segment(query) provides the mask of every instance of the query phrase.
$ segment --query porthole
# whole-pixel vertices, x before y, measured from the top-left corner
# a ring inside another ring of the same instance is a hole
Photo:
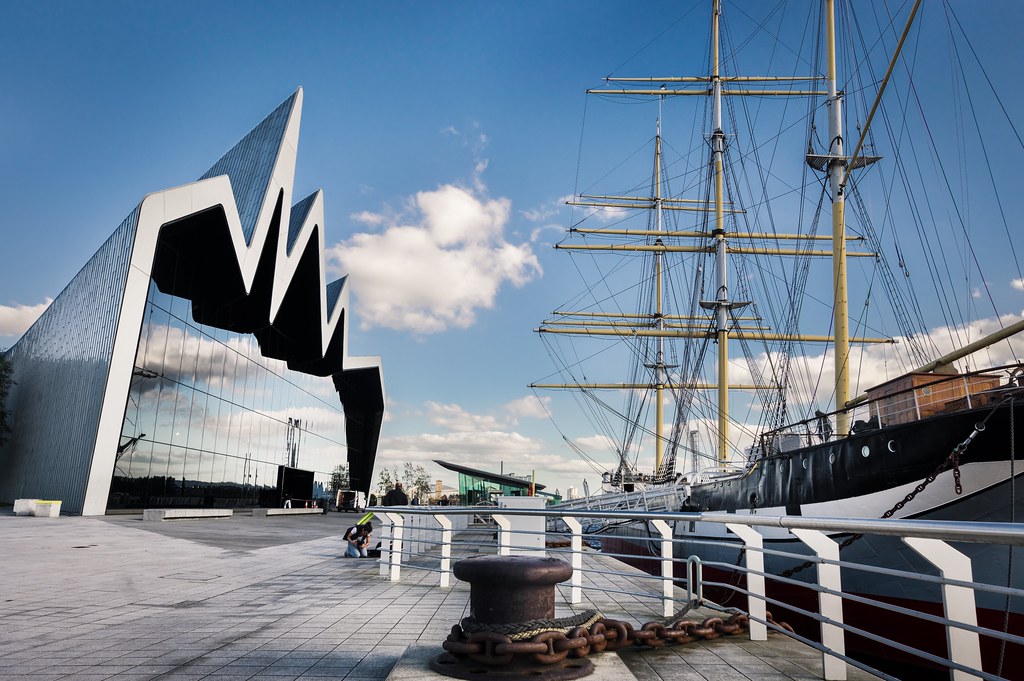
[[[896,451],[896,444],[895,440],[890,440],[888,443],[887,447],[889,452],[895,453]]]
[[[802,463],[802,467],[806,470],[808,467],[808,460],[806,459],[804,459]]]
[[[829,455],[828,459],[830,464],[834,464],[836,460],[836,455],[834,451],[833,451],[829,453]]]
[[[866,457],[870,456],[870,448],[866,445],[861,448],[861,453],[862,457]]]

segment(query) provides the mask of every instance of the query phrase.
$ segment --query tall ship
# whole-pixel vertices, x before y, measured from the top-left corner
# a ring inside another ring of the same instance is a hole
[[[599,169],[577,177],[570,228],[557,247],[584,282],[577,295],[561,303],[537,329],[557,370],[530,385],[540,395],[568,390],[586,421],[557,426],[567,444],[601,476],[601,490],[565,506],[620,507],[748,514],[1018,522],[1024,515],[1024,490],[1017,490],[1024,454],[1015,444],[1015,425],[1024,425],[1024,385],[1021,259],[1015,249],[1020,219],[1010,212],[1017,164],[1024,147],[1016,122],[953,7],[945,3],[800,2],[796,8],[710,0],[685,10],[679,22],[707,21],[710,29],[702,58],[689,73],[614,74],[588,93],[586,125],[628,139],[599,142],[597,155],[581,143],[581,169],[597,157]],[[721,526],[709,523],[676,524],[676,557],[698,554],[707,562],[738,563],[741,544]],[[845,591],[940,615],[938,593],[913,591],[877,575],[851,573],[843,578]],[[977,581],[1024,587],[1007,547],[970,547]],[[894,539],[865,538],[844,548],[843,559],[905,569],[907,549]],[[600,543],[613,554],[650,555],[654,532],[641,521],[606,527]],[[1024,604],[979,593],[979,624],[1024,631]],[[800,560],[766,554],[766,571],[812,580],[815,571],[799,571]],[[778,586],[774,597],[795,602],[815,594]],[[798,543],[782,530],[764,537],[792,552]],[[907,624],[896,616],[874,626],[895,635]],[[910,641],[926,650],[946,645],[941,641]],[[677,49],[701,57],[692,40]],[[618,110],[599,121],[598,105]]]

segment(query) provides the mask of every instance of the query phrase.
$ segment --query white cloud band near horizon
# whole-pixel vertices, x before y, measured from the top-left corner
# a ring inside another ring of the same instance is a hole
[[[52,298],[46,298],[45,302],[35,305],[23,305],[19,304],[9,305],[0,305],[0,337],[20,337],[33,324],[52,302]]]

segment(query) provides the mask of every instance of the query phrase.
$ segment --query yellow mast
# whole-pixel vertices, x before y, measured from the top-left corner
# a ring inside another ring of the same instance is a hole
[[[837,87],[834,0],[826,0],[827,80],[828,93],[830,154],[829,177],[832,194],[833,278],[834,296],[834,360],[836,404],[838,410],[850,400],[849,361],[848,298],[847,290],[845,220],[845,197],[846,161],[843,150],[842,123],[842,97]],[[836,414],[836,435],[842,438],[849,433],[850,417],[848,412],[842,411]]]

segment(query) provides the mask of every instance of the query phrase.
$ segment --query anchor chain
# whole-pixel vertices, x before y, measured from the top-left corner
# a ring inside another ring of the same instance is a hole
[[[719,617],[708,617],[701,621],[682,619],[649,622],[636,629],[628,622],[606,618],[600,612],[588,611],[576,617],[559,620],[540,620],[510,625],[493,624],[472,626],[491,627],[491,630],[475,630],[469,633],[461,625],[455,625],[442,647],[456,658],[465,657],[477,663],[493,667],[510,665],[516,657],[541,664],[557,664],[568,657],[581,658],[593,653],[618,650],[627,646],[657,648],[667,643],[678,644],[740,634],[748,628],[748,616],[742,613],[735,613],[725,620]],[[766,619],[772,625],[793,632],[792,627],[784,623],[776,623],[769,612]],[[584,623],[573,626],[549,626],[545,623],[558,623],[574,619]],[[516,629],[512,635],[501,632]]]
[[[972,431],[965,440],[957,444],[943,462],[908,494],[891,508],[880,516],[881,519],[888,519],[901,510],[949,468],[953,467],[954,488],[957,495],[961,495],[963,490],[960,467],[960,458],[978,435],[985,430],[987,422],[992,416],[1009,398],[1004,398],[988,413],[982,421],[976,423]],[[781,573],[781,577],[789,577],[815,564],[815,561],[806,561]],[[863,533],[854,533],[838,545],[840,551],[862,538]]]

